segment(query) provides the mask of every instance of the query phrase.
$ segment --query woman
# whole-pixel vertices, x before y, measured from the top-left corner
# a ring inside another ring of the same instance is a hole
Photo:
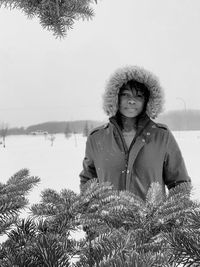
[[[107,84],[103,99],[103,104],[104,110],[109,117],[109,123],[92,131],[87,140],[85,156],[83,163],[83,170],[80,175],[81,188],[89,179],[98,178],[99,182],[110,181],[116,190],[127,190],[145,199],[148,190],[152,182],[160,182],[165,193],[165,184],[169,189],[181,183],[190,181],[180,150],[171,132],[166,126],[153,121],[162,110],[163,104],[163,91],[157,78],[150,72],[142,68],[135,66],[130,66],[124,68],[118,69],[111,77]]]

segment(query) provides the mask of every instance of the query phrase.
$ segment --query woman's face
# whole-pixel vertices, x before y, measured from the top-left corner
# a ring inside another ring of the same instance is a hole
[[[145,98],[143,93],[138,90],[126,88],[125,88],[120,92],[119,97],[119,110],[121,114],[127,117],[132,118],[137,117],[143,110],[145,102]]]

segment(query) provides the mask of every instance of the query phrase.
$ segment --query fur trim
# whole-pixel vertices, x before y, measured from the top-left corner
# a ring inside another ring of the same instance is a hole
[[[146,110],[147,115],[153,119],[157,117],[159,113],[161,113],[163,109],[164,99],[164,93],[162,87],[161,87],[158,79],[155,75],[141,67],[135,66],[128,66],[126,67],[117,69],[108,81],[103,98],[103,108],[106,114],[110,117],[114,116],[118,109],[118,95],[119,91],[123,84],[124,84],[131,80],[134,80],[144,84],[150,91],[150,95]]]

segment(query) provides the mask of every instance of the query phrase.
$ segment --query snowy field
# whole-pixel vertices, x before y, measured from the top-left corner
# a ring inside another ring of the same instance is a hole
[[[28,168],[30,171],[30,175],[36,176],[40,177],[41,181],[39,185],[33,189],[29,196],[30,203],[37,203],[40,199],[40,192],[44,189],[49,188],[54,189],[59,192],[60,190],[65,188],[70,189],[76,192],[79,192],[79,174],[82,169],[82,162],[84,154],[86,138],[81,135],[72,136],[67,140],[63,134],[57,134],[53,146],[51,146],[51,141],[43,136],[8,136],[6,139],[6,148],[0,147],[0,160],[1,164],[0,173],[0,181],[4,183],[8,180],[8,178],[18,171],[23,168]],[[175,137],[180,146],[189,174],[192,179],[194,190],[194,198],[200,200],[200,181],[198,173],[198,165],[200,162],[200,131],[190,131],[186,132],[174,132]]]

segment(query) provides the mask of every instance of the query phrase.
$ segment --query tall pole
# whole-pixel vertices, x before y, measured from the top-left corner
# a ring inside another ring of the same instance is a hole
[[[185,117],[185,119],[186,131],[188,127],[187,118],[187,110],[186,103],[184,99],[180,97],[177,97],[176,99],[181,101],[184,105]]]

